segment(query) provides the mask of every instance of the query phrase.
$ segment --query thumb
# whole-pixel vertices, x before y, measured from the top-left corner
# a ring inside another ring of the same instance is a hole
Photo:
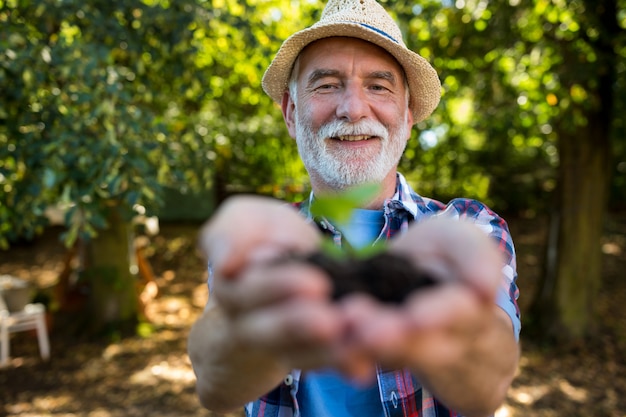
[[[199,247],[204,256],[211,261],[216,274],[226,277],[232,277],[238,274],[247,264],[276,258],[290,252],[303,253],[315,250],[318,246],[321,238],[316,228],[310,224],[293,208],[283,202],[266,197],[252,196],[238,196],[229,198],[202,228],[199,238]]]

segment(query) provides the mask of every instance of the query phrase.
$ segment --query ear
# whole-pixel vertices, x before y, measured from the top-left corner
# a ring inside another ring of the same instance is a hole
[[[413,121],[414,121],[412,109],[408,106],[407,113],[406,121],[407,125],[407,132],[408,132],[406,140],[408,141],[410,139],[413,126]]]
[[[295,107],[295,103],[291,97],[288,89],[283,95],[281,106],[283,117],[289,133],[292,138],[296,139]]]

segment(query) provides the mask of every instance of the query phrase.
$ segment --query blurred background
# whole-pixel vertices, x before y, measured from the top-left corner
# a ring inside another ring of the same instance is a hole
[[[194,398],[194,380],[186,353],[186,334],[207,300],[205,263],[194,250],[198,227],[227,196],[254,192],[294,202],[308,194],[307,177],[277,106],[262,92],[259,79],[285,37],[319,19],[324,2],[313,0],[92,0],[0,0],[0,293],[14,316],[27,302],[44,305],[50,345],[50,360],[41,359],[37,335],[31,330],[10,334],[10,359],[0,370],[0,415],[13,416],[210,416]],[[380,1],[401,24],[407,46],[431,61],[442,81],[442,102],[432,116],[415,128],[400,167],[417,193],[444,201],[460,196],[480,199],[509,221],[518,257],[523,356],[518,376],[497,416],[626,416],[626,183],[626,0],[458,0],[390,1]]]

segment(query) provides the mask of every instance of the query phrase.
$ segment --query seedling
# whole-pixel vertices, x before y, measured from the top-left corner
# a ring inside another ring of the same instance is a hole
[[[309,255],[306,260],[324,270],[330,277],[334,284],[333,299],[339,299],[351,293],[358,292],[368,293],[383,302],[401,303],[409,293],[417,289],[433,285],[436,281],[421,271],[406,257],[386,251],[387,246],[384,242],[357,249],[344,240],[340,249],[330,238],[324,237],[320,251]],[[316,197],[311,206],[311,214],[316,218],[322,217],[329,221],[340,231],[350,219],[354,210],[373,200],[380,190],[380,186],[368,184],[341,193]]]
[[[377,184],[366,184],[357,187],[351,188],[341,193],[331,194],[316,196],[312,203],[310,210],[314,218],[324,218],[334,225],[340,232],[345,228],[351,217],[355,209],[362,207],[373,200],[379,192],[381,187]],[[327,238],[322,240],[322,251],[327,254],[337,259],[353,258],[358,259],[365,259],[373,256],[383,251],[385,246],[384,242],[377,242],[372,245],[366,245],[360,248],[356,248],[344,239],[341,248],[335,245],[332,239]]]

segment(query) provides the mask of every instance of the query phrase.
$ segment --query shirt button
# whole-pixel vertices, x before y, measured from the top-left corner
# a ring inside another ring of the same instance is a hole
[[[293,376],[290,374],[288,374],[284,379],[284,384],[288,386],[291,386],[293,383]]]
[[[398,408],[398,396],[396,391],[392,391],[390,396],[390,400],[392,404],[393,408]]]

